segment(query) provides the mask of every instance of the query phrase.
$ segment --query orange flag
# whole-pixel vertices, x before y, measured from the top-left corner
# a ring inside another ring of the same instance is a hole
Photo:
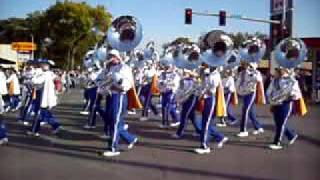
[[[36,99],[36,91],[33,87],[32,92],[32,98],[33,100]]]
[[[10,81],[9,86],[9,94],[10,96],[14,95],[14,82],[12,81]]]
[[[134,88],[136,86],[132,86],[134,87],[130,89],[127,93],[128,101],[128,110],[135,109],[142,109],[143,107],[138,96],[135,88]]]
[[[204,100],[203,96],[201,96],[198,101],[196,108],[196,109],[197,112],[201,112],[202,113],[204,109]]]
[[[216,117],[224,117],[226,114],[226,107],[225,102],[223,89],[221,84],[217,87],[216,96],[216,102],[215,107],[216,111],[215,114],[216,112]]]
[[[256,85],[256,104],[261,105],[266,104],[265,96],[264,92],[264,88],[262,82],[260,82],[258,81]]]
[[[238,101],[238,96],[236,91],[234,91],[231,96],[231,101],[232,105],[236,106],[236,104],[237,106],[239,102]]]
[[[307,112],[307,108],[303,97],[298,100],[294,101],[294,105],[296,110],[297,115],[302,116],[304,116]]]
[[[151,86],[151,93],[154,95],[159,95],[160,94],[160,90],[158,86],[158,76],[156,75],[154,75],[152,79]]]

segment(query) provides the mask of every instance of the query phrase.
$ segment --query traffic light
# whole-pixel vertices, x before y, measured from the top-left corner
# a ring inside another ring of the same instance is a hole
[[[190,8],[186,8],[185,11],[185,24],[192,24],[192,9]]]
[[[226,24],[226,11],[222,10],[220,10],[219,13],[219,25],[221,26],[225,26]]]

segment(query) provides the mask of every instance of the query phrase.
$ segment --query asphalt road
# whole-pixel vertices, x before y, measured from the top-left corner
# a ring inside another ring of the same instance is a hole
[[[79,114],[82,104],[81,94],[77,89],[72,92],[62,96],[62,103],[53,111],[65,129],[59,135],[52,135],[49,126],[42,127],[40,138],[25,136],[26,128],[15,120],[16,113],[6,114],[5,119],[9,133],[9,144],[0,147],[0,180],[64,180],[125,179],[146,179],[150,180],[179,179],[187,180],[208,179],[225,179],[236,180],[241,179],[252,180],[256,179],[267,180],[279,179],[287,180],[291,179],[304,180],[320,180],[320,112],[319,105],[309,105],[309,114],[302,118],[296,117],[290,118],[289,125],[298,131],[299,137],[296,143],[279,151],[272,151],[267,148],[273,137],[273,122],[268,106],[258,107],[258,117],[263,122],[266,132],[262,135],[254,136],[252,135],[244,139],[240,139],[235,136],[239,130],[238,126],[219,129],[230,139],[223,149],[213,148],[217,145],[212,142],[213,152],[207,155],[198,155],[193,153],[193,149],[199,146],[199,140],[191,135],[193,131],[190,123],[184,139],[178,140],[172,139],[171,134],[175,133],[175,129],[161,129],[157,127],[160,123],[159,116],[143,123],[137,120],[138,115],[128,115],[129,131],[139,136],[139,141],[133,150],[128,150],[123,142],[121,146],[122,151],[120,156],[111,158],[102,157],[100,153],[106,148],[106,142],[98,137],[102,132],[102,124],[99,119],[97,129],[89,131],[82,128],[86,121],[86,117]],[[239,118],[239,107],[236,107],[236,114]]]

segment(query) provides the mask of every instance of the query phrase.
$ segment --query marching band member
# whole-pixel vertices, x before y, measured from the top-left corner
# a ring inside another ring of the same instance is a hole
[[[111,96],[107,101],[107,105],[106,110],[108,111],[105,115],[107,120],[109,121],[110,127],[110,133],[111,137],[109,140],[109,150],[104,152],[103,155],[108,157],[109,156],[115,156],[120,155],[120,153],[118,145],[120,137],[124,139],[128,144],[128,149],[132,149],[136,142],[137,142],[138,138],[128,132],[124,127],[124,118],[128,104],[126,92],[133,87],[133,79],[132,72],[131,68],[122,61],[118,50],[112,49],[114,50],[110,50],[108,55],[110,60],[109,67],[108,67],[112,77],[112,81],[110,89],[111,89]]]
[[[27,132],[28,136],[29,135],[39,136],[40,126],[41,121],[44,120],[46,121],[52,126],[53,130],[53,134],[55,134],[61,129],[61,125],[60,124],[49,110],[57,105],[57,97],[55,93],[54,80],[55,76],[53,72],[50,70],[50,66],[51,62],[47,60],[40,60],[39,62],[42,70],[42,72],[40,72],[32,78],[32,82],[34,86],[35,90],[34,109],[35,117],[34,115],[33,123],[31,129],[32,130]]]
[[[10,69],[9,72],[9,76],[7,80],[5,81],[9,84],[9,88],[10,104],[10,108],[13,112],[14,111],[18,110],[19,99],[20,91],[20,85],[18,77],[16,71],[14,69]]]
[[[2,119],[2,113],[4,112],[0,112],[0,145],[4,144],[8,142],[7,131]],[[3,102],[2,97],[0,97],[0,107]]]
[[[84,92],[85,104],[83,108],[83,109],[84,110],[79,113],[83,115],[88,115],[90,111],[90,106],[94,105],[92,101],[95,99],[96,93],[96,87],[94,81],[96,79],[97,75],[98,74],[94,72],[92,67],[90,67],[87,69],[88,73],[87,78],[86,80]]]
[[[178,117],[176,107],[175,94],[179,87],[180,81],[180,77],[173,67],[172,62],[166,59],[161,60],[161,62],[164,67],[164,71],[160,74],[158,85],[161,93],[162,115],[162,123],[159,128],[166,128],[169,126],[169,114],[170,114],[172,118],[172,122],[170,125],[172,127],[178,126],[180,123],[178,119]]]
[[[240,50],[241,60],[241,65],[242,71],[241,71],[237,80],[236,85],[238,93],[243,100],[242,115],[240,127],[240,133],[237,134],[238,137],[247,137],[249,134],[247,130],[247,125],[248,119],[250,119],[254,127],[253,135],[257,135],[265,132],[261,124],[257,119],[256,114],[256,104],[265,104],[264,90],[263,86],[263,82],[261,73],[257,69],[258,65],[257,64],[261,59],[265,51],[265,47],[264,43],[260,40],[254,37],[254,38],[247,40],[244,44],[244,48]]]
[[[238,67],[240,62],[240,58],[237,51],[233,50],[231,55],[228,60],[226,65],[225,65],[221,74],[222,76],[222,84],[224,88],[224,95],[226,104],[227,116],[221,118],[221,123],[216,125],[222,127],[223,127],[227,125],[227,124],[231,125],[236,124],[237,120],[233,113],[232,106],[233,105],[237,105],[238,101],[236,89],[235,85],[234,72],[237,68]],[[227,121],[224,120],[227,119]]]
[[[211,152],[211,148],[209,146],[209,137],[210,135],[216,140],[218,148],[222,148],[224,144],[228,141],[228,138],[224,136],[224,134],[217,131],[215,127],[215,117],[220,117],[225,116],[225,103],[223,95],[223,88],[220,74],[221,68],[225,63],[228,57],[233,46],[233,43],[231,39],[225,32],[213,30],[207,34],[204,40],[209,46],[207,50],[202,54],[203,67],[201,74],[202,96],[204,103],[203,102],[202,118],[201,133],[200,135],[201,139],[200,148],[196,148],[195,152],[199,154],[206,154]]]
[[[202,113],[202,117],[201,134],[200,133],[201,139],[201,144],[200,148],[195,149],[195,153],[201,154],[210,153],[211,150],[208,144],[210,135],[214,137],[214,138],[218,143],[218,148],[222,148],[225,142],[229,139],[223,135],[225,134],[219,133],[215,127],[214,119],[215,121],[215,109],[220,109],[220,107],[217,107],[222,99],[217,96],[219,93],[222,98],[222,92],[223,92],[220,74],[217,68],[214,64],[211,64],[212,67],[204,69],[204,74],[202,77],[202,86],[204,94],[203,96],[204,100],[204,109]]]
[[[96,81],[98,76],[101,71],[96,67],[97,68],[94,68],[93,72],[89,74],[89,78],[88,87],[87,91],[88,91],[89,104],[88,107],[89,105],[88,111],[89,109],[89,114],[87,124],[83,127],[86,129],[92,129],[96,128],[96,117],[97,109],[100,108],[100,103],[102,99],[102,97],[97,93],[98,91],[98,87]]]
[[[198,88],[198,84],[197,75],[196,73],[189,70],[184,70],[185,72],[184,77],[181,83],[181,86],[179,87],[178,94],[181,93],[181,96],[187,96],[186,92],[190,93],[188,97],[180,97],[182,98],[186,98],[188,99],[181,100],[182,106],[181,114],[180,119],[180,123],[179,127],[176,133],[172,136],[175,138],[180,138],[183,136],[183,132],[186,127],[187,123],[187,120],[190,119],[196,131],[196,135],[201,133],[201,125],[200,121],[197,121],[196,116],[196,106],[198,102],[199,95]]]
[[[181,55],[180,52],[178,56],[175,60],[177,67],[183,69],[183,73],[182,75],[183,79],[181,80],[179,89],[177,92],[176,97],[177,103],[182,104],[181,108],[180,123],[179,127],[177,131],[173,136],[175,138],[180,138],[183,136],[183,132],[187,124],[188,119],[190,119],[195,129],[197,135],[201,133],[201,122],[196,119],[196,105],[197,107],[200,91],[200,83],[196,69],[198,69],[200,64],[200,49],[197,45],[194,44],[190,45],[185,45],[183,49]]]
[[[235,85],[235,81],[233,75],[233,73],[231,69],[224,69],[222,73],[222,84],[224,88],[224,95],[226,104],[227,116],[222,118],[221,119],[222,122],[219,124],[217,124],[217,126],[224,127],[228,124],[232,125],[236,123],[237,121],[236,117],[234,115],[232,108],[233,98],[237,98],[235,96],[236,90]],[[227,119],[227,121],[224,120]]]
[[[0,113],[5,111],[6,105],[6,104],[3,98],[5,98],[6,95],[7,97],[8,92],[6,80],[6,75],[1,65],[0,68],[0,93],[2,105],[0,108],[1,108],[0,111]]]
[[[27,118],[28,110],[31,105],[32,101],[32,78],[34,75],[34,61],[29,61],[28,60],[27,65],[24,70],[22,75],[23,81],[22,98],[21,97],[22,105],[18,120],[20,120],[24,125],[28,125],[29,123]]]
[[[5,111],[5,104],[3,100],[3,95],[6,95],[7,93],[6,79],[5,75],[1,66],[0,67],[0,145],[7,143],[8,141],[7,135],[6,128],[3,122],[2,115]]]
[[[275,59],[278,65],[275,71],[275,75],[270,84],[267,91],[267,96],[269,101],[271,105],[271,109],[275,123],[275,134],[274,138],[273,143],[269,145],[269,148],[273,150],[278,150],[283,148],[282,145],[283,134],[287,137],[289,141],[289,145],[293,145],[298,136],[293,130],[289,128],[287,124],[290,117],[293,113],[293,106],[294,106],[298,114],[302,116],[306,114],[307,111],[298,82],[295,78],[293,74],[293,68],[297,67],[301,63],[305,60],[307,52],[305,45],[302,40],[293,38],[288,38],[281,41],[276,48],[274,53],[275,55]]]
[[[153,97],[152,89],[152,85],[154,76],[157,76],[157,73],[152,61],[150,60],[146,60],[146,67],[144,71],[143,85],[141,91],[140,96],[143,102],[144,107],[142,111],[142,116],[139,120],[144,121],[148,120],[148,113],[150,107],[151,109],[154,114],[154,115],[158,115],[158,111],[156,107],[152,102],[152,95]]]

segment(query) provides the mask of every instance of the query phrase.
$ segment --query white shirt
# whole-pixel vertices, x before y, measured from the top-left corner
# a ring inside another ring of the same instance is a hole
[[[237,80],[236,85],[238,92],[239,95],[246,95],[256,91],[256,86],[257,82],[263,82],[262,76],[260,72],[257,70],[248,70],[247,68],[247,70],[240,72],[238,77]]]
[[[57,97],[55,93],[55,89],[54,80],[56,76],[55,75],[52,71],[48,70],[46,71],[44,71],[40,74],[32,79],[33,84],[37,85],[41,85],[43,86],[43,90],[41,100],[41,108],[51,108],[57,105]]]
[[[112,78],[113,84],[119,86],[124,91],[121,93],[125,93],[133,87],[134,82],[133,78],[132,69],[127,65],[123,63],[122,63],[115,65],[111,66],[109,70],[111,74]],[[112,90],[112,93],[119,93],[118,91]]]
[[[8,94],[8,92],[6,80],[6,76],[4,72],[2,71],[0,71],[0,95],[4,95]]]
[[[224,88],[224,93],[231,92],[231,93],[235,92],[235,82],[233,76],[227,76],[229,77],[222,78],[222,84]]]
[[[14,72],[13,75],[12,73],[6,81],[8,83],[12,82],[13,81],[14,88],[13,91],[14,95],[19,95],[20,93],[20,87],[19,80],[16,74]]]
[[[180,85],[180,79],[181,79],[178,73],[174,71],[166,72],[168,71],[164,71],[160,74],[159,83],[160,92],[174,91],[172,92],[175,93],[178,89]]]
[[[293,77],[291,76],[287,76],[277,79],[272,79],[272,80],[268,88],[266,93],[269,100],[269,102],[271,97],[272,99],[273,94],[277,91],[285,90],[282,88],[288,88],[287,84],[289,83],[287,82],[293,82],[292,88],[290,89],[288,89],[288,96],[293,100],[297,100],[303,97],[297,80]],[[283,102],[278,102],[281,103]],[[286,100],[288,100],[287,98]]]
[[[212,72],[209,75],[205,76],[202,82],[202,89],[205,91],[204,98],[208,98],[210,96],[215,96],[216,94],[217,87],[221,84],[221,78],[220,73],[216,70]]]

